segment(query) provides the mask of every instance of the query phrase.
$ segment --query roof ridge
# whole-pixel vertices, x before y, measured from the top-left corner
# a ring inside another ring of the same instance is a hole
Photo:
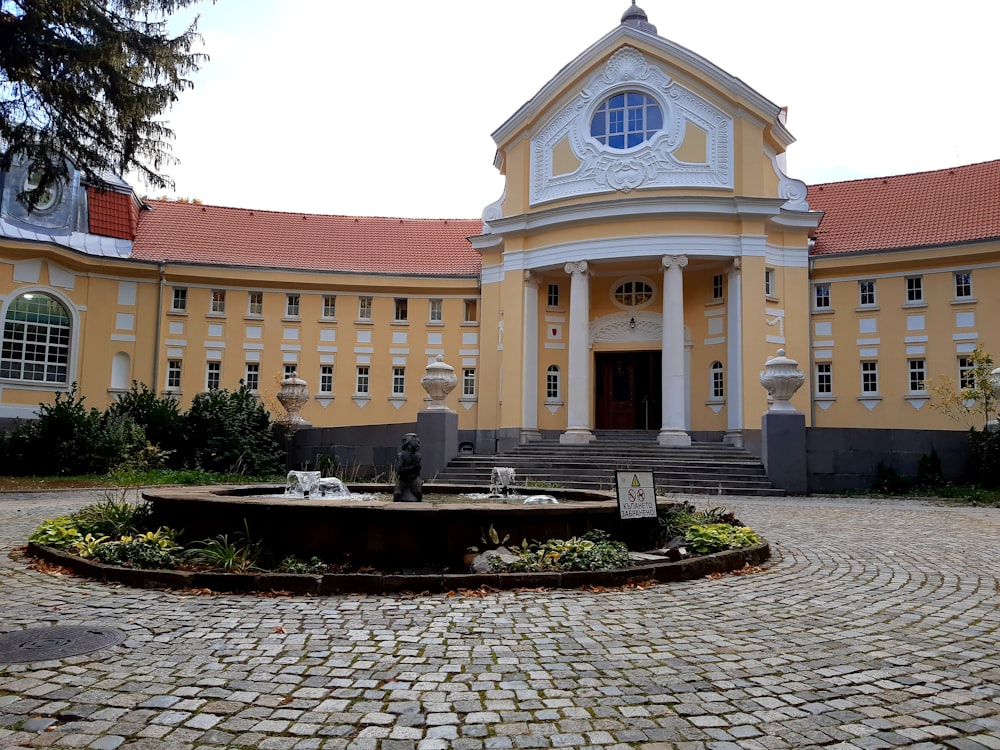
[[[817,188],[832,185],[846,185],[854,183],[875,182],[901,178],[926,176],[959,170],[965,171],[986,165],[995,165],[1000,166],[1000,159],[979,162],[929,170],[859,178],[810,184],[809,188]]]
[[[196,203],[158,199],[145,199],[143,202],[152,207],[159,205],[169,205],[173,207],[178,207],[182,210],[201,208],[202,209],[214,209],[252,214],[267,214],[283,216],[312,216],[320,218],[363,219],[395,221],[432,222],[446,222],[450,221],[480,223],[481,218],[439,217],[434,218],[420,217],[380,216],[330,213],[320,213],[301,211],[287,211],[271,209],[264,209],[217,205],[200,202]]]

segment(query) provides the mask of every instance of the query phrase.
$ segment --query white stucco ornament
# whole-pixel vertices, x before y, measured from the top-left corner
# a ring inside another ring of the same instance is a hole
[[[427,365],[424,375],[421,379],[421,384],[429,396],[430,401],[427,409],[432,410],[444,410],[448,409],[444,402],[449,393],[456,387],[458,380],[453,367],[444,362],[442,355],[437,355],[434,361]]]
[[[798,362],[785,356],[785,349],[779,349],[776,357],[769,358],[765,364],[765,368],[760,374],[761,385],[767,390],[772,402],[769,407],[769,411],[778,412],[797,412],[790,402],[791,398],[804,382],[805,377],[803,373],[797,369]]]
[[[283,423],[292,428],[306,427],[311,425],[301,417],[301,410],[310,398],[306,381],[298,377],[298,372],[293,372],[290,376],[280,381],[280,388],[277,394],[277,398],[286,412],[286,417]]]

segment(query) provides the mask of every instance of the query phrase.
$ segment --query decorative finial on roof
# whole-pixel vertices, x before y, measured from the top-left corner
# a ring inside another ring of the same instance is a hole
[[[632,4],[623,15],[621,19],[621,24],[635,28],[641,31],[655,35],[657,34],[657,27],[648,22],[647,14],[641,8],[636,5],[636,0],[632,0]]]

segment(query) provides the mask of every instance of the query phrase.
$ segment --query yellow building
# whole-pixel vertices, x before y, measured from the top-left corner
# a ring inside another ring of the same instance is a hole
[[[458,413],[461,438],[483,453],[546,437],[567,444],[589,443],[605,429],[655,431],[662,446],[714,440],[756,449],[768,398],[758,379],[765,361],[780,349],[799,362],[807,381],[791,401],[812,428],[906,430],[915,435],[962,428],[929,407],[925,382],[934,375],[963,376],[976,343],[999,352],[997,283],[1000,278],[1000,162],[899,177],[808,186],[786,175],[784,152],[792,141],[783,109],[704,58],[660,36],[634,4],[615,28],[567,65],[494,133],[497,167],[506,178],[505,193],[476,220],[426,220],[310,215],[140,200],[125,182],[89,186],[75,176],[27,212],[16,195],[32,183],[31,164],[18,164],[5,176],[0,211],[0,315],[4,322],[0,378],[0,424],[28,416],[75,381],[91,406],[104,406],[136,379],[187,404],[197,392],[244,382],[270,400],[283,377],[298,371],[313,395],[302,416],[317,428],[412,424],[426,401],[418,380],[438,354],[455,367],[460,381],[448,404]]]

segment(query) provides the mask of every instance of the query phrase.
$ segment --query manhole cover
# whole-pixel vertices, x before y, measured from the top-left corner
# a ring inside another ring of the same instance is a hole
[[[123,641],[125,637],[124,633],[116,629],[97,626],[53,626],[51,627],[12,631],[0,635],[0,663],[17,663],[49,660],[84,654],[115,645]]]

